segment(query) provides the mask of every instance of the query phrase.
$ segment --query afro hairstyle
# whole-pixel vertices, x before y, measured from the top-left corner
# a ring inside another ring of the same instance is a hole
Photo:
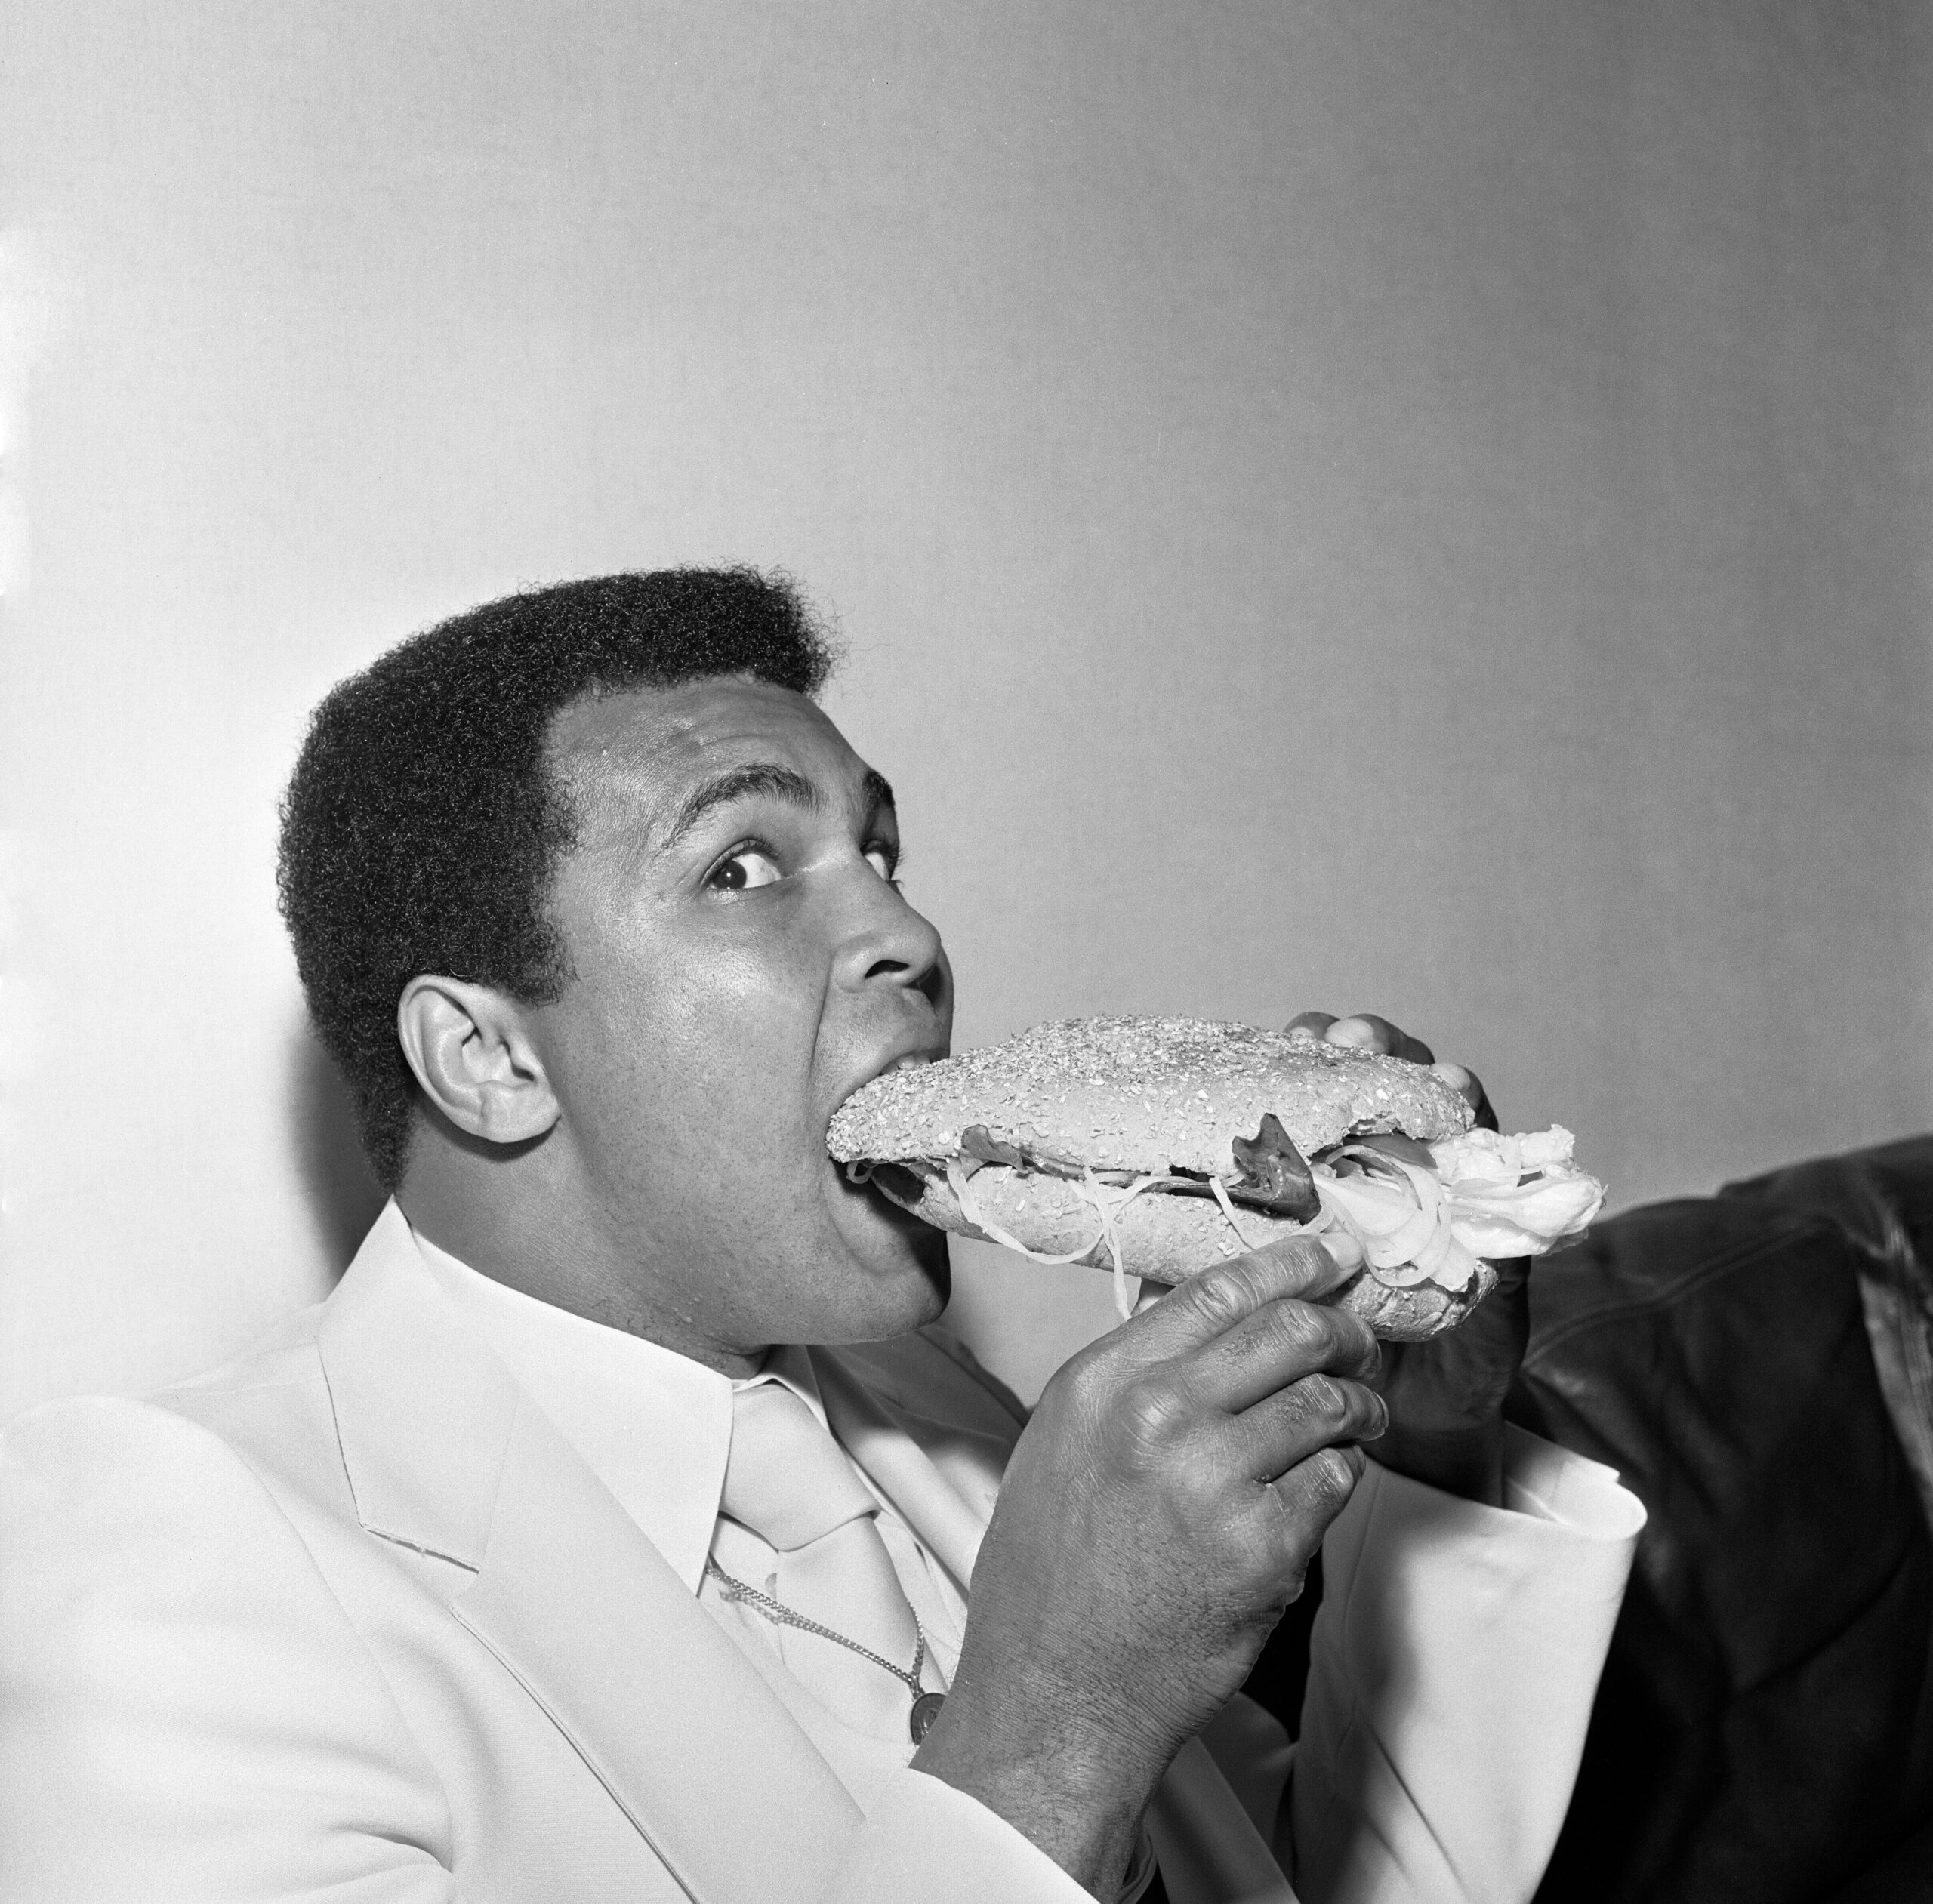
[[[554,1000],[569,975],[565,950],[546,910],[558,859],[575,840],[575,814],[547,757],[546,740],[556,715],[584,696],[742,675],[810,696],[822,688],[836,658],[830,641],[788,578],[748,568],[682,568],[607,575],[531,590],[470,610],[417,634],[334,689],[316,710],[282,806],[278,890],[313,1025],[351,1092],[363,1147],[384,1189],[398,1187],[406,1163],[418,1089],[398,1039],[396,1013],[402,987],[415,975],[434,974],[487,984],[529,1003]]]

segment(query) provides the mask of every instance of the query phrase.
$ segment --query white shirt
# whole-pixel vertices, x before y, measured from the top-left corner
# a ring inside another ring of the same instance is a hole
[[[882,1779],[911,1758],[911,1739],[886,1741],[854,1729],[828,1709],[783,1665],[769,1620],[750,1606],[723,1594],[705,1573],[705,1560],[723,1536],[731,1551],[720,1556],[728,1570],[762,1584],[771,1550],[747,1530],[720,1519],[720,1505],[730,1445],[734,1392],[770,1380],[791,1389],[825,1427],[826,1415],[808,1357],[799,1348],[776,1348],[758,1375],[740,1382],[646,1339],[594,1322],[494,1281],[412,1231],[419,1253],[445,1293],[707,1610],[746,1653],[864,1810]],[[966,1616],[965,1597],[856,1464],[853,1471],[880,1505],[877,1524],[902,1588],[928,1640],[927,1686],[944,1688],[956,1666]]]

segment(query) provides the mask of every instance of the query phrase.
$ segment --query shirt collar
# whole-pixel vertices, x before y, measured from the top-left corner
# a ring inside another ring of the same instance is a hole
[[[793,1389],[825,1426],[825,1414],[807,1354],[799,1348],[775,1348],[758,1374],[740,1382],[652,1341],[592,1321],[486,1277],[412,1230],[418,1252],[444,1292],[692,1592],[697,1593],[716,1526],[731,1437],[732,1397],[736,1390],[772,1381]]]

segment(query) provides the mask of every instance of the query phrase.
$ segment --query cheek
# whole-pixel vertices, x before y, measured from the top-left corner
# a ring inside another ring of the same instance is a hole
[[[769,1174],[795,1133],[810,1123],[812,1063],[822,992],[806,973],[732,946],[616,963],[584,978],[585,1010],[573,1027],[572,1073],[580,1080],[579,1116],[595,1119],[604,1150],[696,1164],[712,1182]]]

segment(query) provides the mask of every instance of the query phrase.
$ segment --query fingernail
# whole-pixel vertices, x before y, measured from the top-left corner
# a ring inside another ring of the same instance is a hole
[[[1365,1260],[1364,1249],[1360,1240],[1348,1231],[1331,1231],[1323,1234],[1315,1239],[1340,1269],[1352,1272],[1361,1268]]]
[[[1329,1043],[1361,1048],[1374,1046],[1376,1040],[1375,1029],[1361,1018],[1350,1017],[1338,1020],[1329,1027],[1324,1035]]]

